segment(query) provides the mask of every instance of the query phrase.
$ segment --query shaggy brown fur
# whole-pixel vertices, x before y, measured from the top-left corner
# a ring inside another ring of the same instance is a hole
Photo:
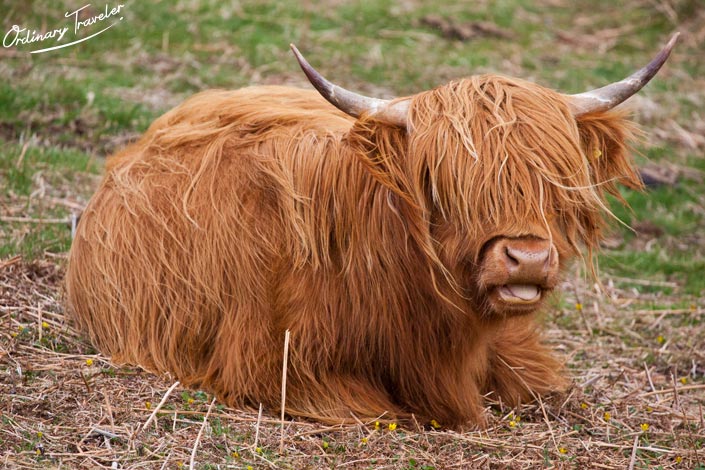
[[[563,387],[559,365],[539,342],[532,315],[518,315],[489,303],[481,277],[498,269],[482,254],[493,239],[530,237],[552,241],[562,265],[584,245],[591,250],[600,239],[606,191],[614,193],[617,181],[637,188],[640,184],[628,159],[626,144],[632,130],[621,114],[612,111],[573,119],[563,95],[530,83],[497,76],[475,76],[412,96],[409,129],[392,127],[365,116],[356,120],[338,111],[313,92],[280,87],[202,92],[157,120],[139,141],[109,159],[106,177],[84,213],[70,255],[67,283],[69,310],[97,347],[117,361],[137,364],[156,372],[170,372],[184,384],[209,390],[229,405],[279,407],[284,330],[292,331],[287,388],[287,413],[328,421],[379,417],[433,419],[448,425],[482,423],[483,395],[490,394],[511,405]]]

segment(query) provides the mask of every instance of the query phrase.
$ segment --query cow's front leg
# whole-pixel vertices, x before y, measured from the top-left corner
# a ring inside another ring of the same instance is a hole
[[[559,392],[565,390],[568,382],[561,374],[563,367],[561,363],[552,356],[549,349],[541,344],[539,335],[531,318],[522,318],[508,321],[505,327],[498,332],[489,357],[490,365],[488,372],[488,379],[485,385],[484,389],[490,398],[500,399],[502,403],[512,406],[533,401],[543,395],[553,392]]]

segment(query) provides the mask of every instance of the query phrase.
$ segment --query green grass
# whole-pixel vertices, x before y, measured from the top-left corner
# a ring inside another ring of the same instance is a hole
[[[47,146],[21,145],[0,140],[0,187],[2,191],[3,210],[9,212],[8,217],[16,217],[38,219],[67,219],[71,214],[71,210],[60,204],[46,202],[47,197],[58,199],[82,195],[87,198],[91,190],[85,186],[85,174],[97,174],[100,170],[102,164],[89,154],[70,148],[63,148],[59,146]],[[0,220],[0,260],[20,253],[25,259],[35,259],[43,256],[45,252],[64,253],[68,251],[71,241],[70,223],[34,223]]]
[[[617,232],[624,238],[624,242],[620,248],[603,251],[600,257],[600,266],[603,271],[624,277],[637,278],[658,281],[674,281],[682,287],[684,293],[696,296],[705,291],[705,277],[701,274],[705,269],[705,256],[701,234],[705,223],[701,202],[698,196],[702,191],[700,182],[683,181],[674,186],[665,186],[650,188],[643,192],[624,190],[622,194],[629,206],[624,206],[616,202],[612,204],[613,211],[620,220],[630,227],[616,227]],[[640,239],[638,223],[648,222],[657,232],[645,234],[653,238],[650,243]],[[631,230],[632,225],[637,227],[637,234]],[[648,248],[643,250],[645,243]]]

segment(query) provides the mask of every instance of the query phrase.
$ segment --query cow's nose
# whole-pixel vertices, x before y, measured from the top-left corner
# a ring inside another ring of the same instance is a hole
[[[503,254],[502,258],[510,278],[520,278],[528,280],[537,280],[542,279],[549,275],[555,268],[557,261],[557,254],[553,245],[549,240],[530,238],[519,238],[517,239],[505,239],[500,242],[504,245],[500,249]]]

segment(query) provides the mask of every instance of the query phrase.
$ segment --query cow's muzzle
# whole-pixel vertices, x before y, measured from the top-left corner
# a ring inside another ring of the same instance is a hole
[[[547,291],[552,290],[557,283],[559,271],[559,258],[557,250],[551,241],[534,237],[509,238],[499,237],[488,243],[482,256],[479,280],[480,287],[485,291],[491,309],[497,313],[527,313],[536,309]]]

